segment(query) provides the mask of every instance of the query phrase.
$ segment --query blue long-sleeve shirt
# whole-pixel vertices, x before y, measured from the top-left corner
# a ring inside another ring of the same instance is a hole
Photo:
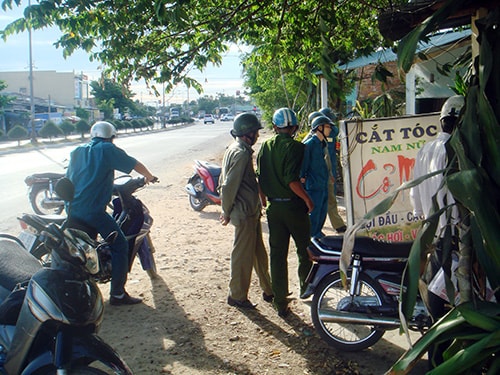
[[[305,189],[310,191],[328,189],[328,181],[330,176],[327,164],[325,160],[325,152],[324,147],[326,147],[325,143],[319,140],[318,136],[314,135],[305,142],[305,150],[300,177],[306,179],[305,185]]]

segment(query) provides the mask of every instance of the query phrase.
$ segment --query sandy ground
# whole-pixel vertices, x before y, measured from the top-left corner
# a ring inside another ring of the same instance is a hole
[[[100,336],[117,350],[136,374],[383,374],[407,347],[405,340],[395,331],[388,332],[376,346],[360,353],[341,353],[325,344],[315,332],[311,322],[309,302],[298,299],[299,289],[296,274],[296,255],[292,244],[289,255],[292,300],[291,305],[292,314],[285,320],[279,317],[271,305],[263,301],[254,275],[249,295],[250,300],[258,305],[255,311],[239,310],[226,304],[233,226],[222,227],[219,223],[219,206],[207,206],[201,214],[190,209],[184,186],[193,170],[188,159],[185,164],[176,166],[159,185],[150,186],[137,194],[150,209],[155,220],[152,236],[156,249],[155,255],[160,278],[152,281],[137,262],[129,276],[127,288],[131,295],[140,296],[144,299],[142,304],[131,306],[110,306],[108,302],[109,285],[100,285],[106,304],[105,316]],[[220,163],[222,156],[221,150],[214,150],[212,155],[207,155],[206,160]],[[267,245],[267,223],[263,217],[263,231]],[[411,374],[424,373],[423,364]],[[333,233],[328,222],[325,228],[327,233]]]

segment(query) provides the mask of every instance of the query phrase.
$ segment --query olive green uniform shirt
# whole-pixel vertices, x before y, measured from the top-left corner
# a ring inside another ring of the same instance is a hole
[[[253,151],[250,145],[249,145],[239,138],[236,138],[236,141],[231,144],[226,151],[223,158],[220,182],[220,187],[222,214],[230,219],[234,225],[238,225],[240,221],[250,216],[260,215],[261,207],[258,188],[255,171],[253,165],[252,157]]]

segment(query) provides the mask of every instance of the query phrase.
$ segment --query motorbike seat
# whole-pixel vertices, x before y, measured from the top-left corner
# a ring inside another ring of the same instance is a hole
[[[14,240],[6,238],[0,238],[0,286],[11,292],[17,285],[30,279],[38,270],[42,269],[41,263],[32,255]]]
[[[390,257],[402,257],[407,258],[410,252],[411,247],[414,242],[385,242],[374,239],[367,237],[361,236],[356,238],[355,243],[355,252],[365,257],[379,257],[383,258]]]
[[[200,161],[200,164],[204,166],[214,178],[215,179],[219,177],[221,172],[221,166],[218,165],[213,163],[202,161]]]
[[[43,220],[46,224],[53,223],[55,223],[60,226],[61,225],[63,224],[66,219],[66,215],[48,214],[46,215],[35,215],[38,217]]]
[[[36,183],[46,183],[50,180],[58,180],[64,177],[65,175],[66,174],[57,173],[53,173],[47,172],[49,173],[38,173],[30,175],[25,178],[25,183],[29,186],[30,186]]]
[[[57,179],[59,179],[65,176],[65,174],[57,173],[53,173],[50,172],[46,173],[37,173],[30,176],[32,176],[36,178]]]
[[[384,242],[365,236],[358,236],[355,240],[353,252],[365,257],[378,257],[382,258],[389,257],[408,257],[413,242]],[[343,243],[343,236],[326,236],[316,240],[324,250],[329,250],[340,251]]]

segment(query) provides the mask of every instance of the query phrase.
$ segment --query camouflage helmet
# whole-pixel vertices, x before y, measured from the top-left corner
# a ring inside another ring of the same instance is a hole
[[[235,117],[233,124],[233,129],[231,129],[230,134],[234,137],[239,137],[258,130],[262,128],[261,124],[259,120],[255,114],[249,112],[245,112],[240,114]]]

